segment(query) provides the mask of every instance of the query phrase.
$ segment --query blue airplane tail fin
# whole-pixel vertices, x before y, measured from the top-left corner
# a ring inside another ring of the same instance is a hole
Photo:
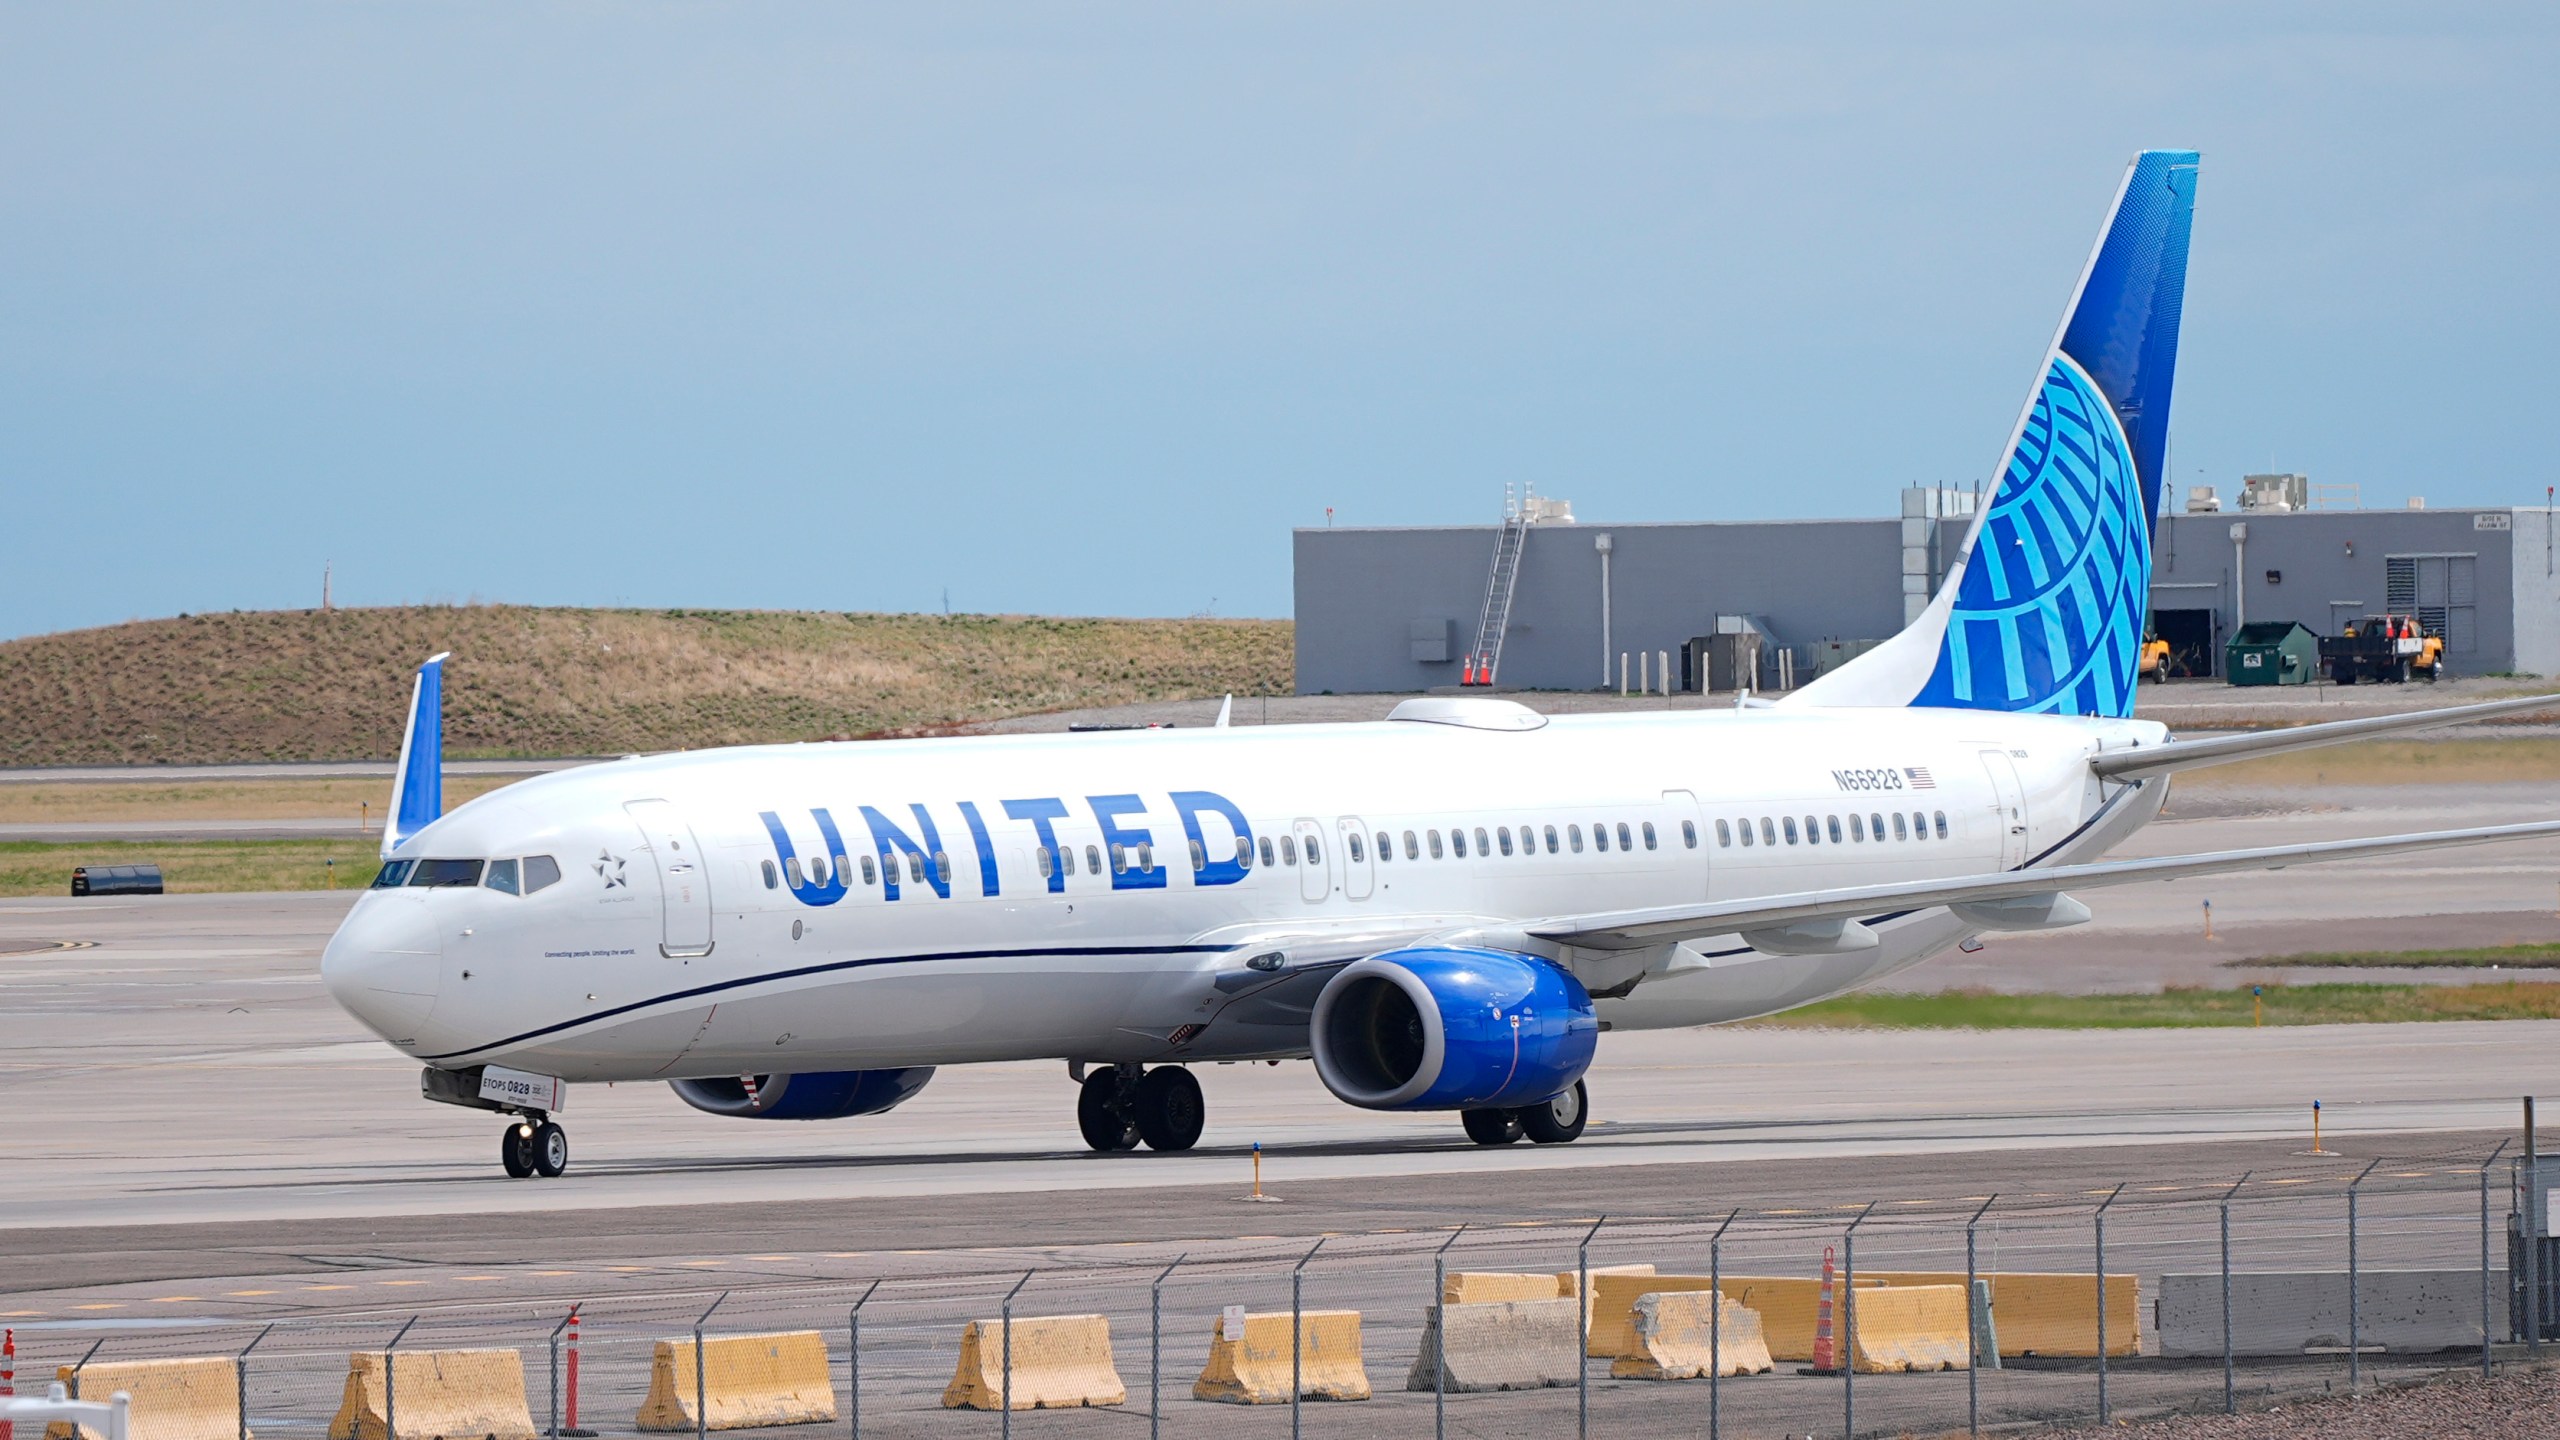
[[[450,652],[440,652],[423,662],[416,673],[413,696],[394,779],[394,790],[381,840],[381,854],[387,861],[401,844],[442,815],[441,667]]]
[[[1922,706],[2113,716],[2131,715],[2150,582],[2152,530],[2159,506],[2198,159],[2194,151],[2144,151],[2132,162],[2007,449],[1990,504],[1977,515],[1962,554],[1922,616],[1885,644],[1796,692],[1789,701],[1805,705]]]

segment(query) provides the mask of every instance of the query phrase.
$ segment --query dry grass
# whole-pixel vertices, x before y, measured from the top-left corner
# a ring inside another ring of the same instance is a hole
[[[2434,784],[2488,784],[2560,780],[2560,738],[2534,737],[2387,740],[2356,743],[2187,772],[2176,777],[2177,787],[2271,789],[2298,786],[2396,786]]]
[[[606,754],[868,734],[926,732],[966,721],[1066,708],[1235,694],[1286,693],[1292,669],[1292,626],[1276,621],[1133,620],[718,611],[619,611],[490,606],[236,613],[143,622],[0,643],[0,765],[384,758],[395,752],[414,665],[433,651],[452,650],[445,687],[447,752],[455,757]]]

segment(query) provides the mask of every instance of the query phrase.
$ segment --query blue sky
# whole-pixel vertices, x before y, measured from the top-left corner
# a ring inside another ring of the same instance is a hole
[[[332,559],[341,604],[452,601],[921,609],[1285,616],[1291,526],[1483,521],[1524,481],[1603,521],[1889,514],[1906,482],[1971,483],[1989,473],[2127,156],[2146,144],[2205,152],[2172,451],[2177,486],[2274,466],[2362,486],[2367,503],[2537,503],[2560,474],[2544,444],[2560,308],[2560,13],[2547,6],[1877,6],[431,4],[7,5],[0,14],[0,636],[198,610],[310,605]]]

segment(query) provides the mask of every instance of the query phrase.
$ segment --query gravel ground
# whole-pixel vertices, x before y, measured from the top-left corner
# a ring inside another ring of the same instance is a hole
[[[2471,1437],[2524,1440],[2560,1437],[2560,1365],[2509,1368],[2493,1379],[2456,1375],[2357,1396],[2298,1401],[2250,1414],[2173,1417],[2141,1425],[2063,1432],[2070,1437],[2134,1434],[2168,1440],[2362,1440],[2467,1440]]]

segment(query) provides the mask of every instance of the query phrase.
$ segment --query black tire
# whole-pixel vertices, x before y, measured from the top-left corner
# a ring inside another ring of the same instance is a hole
[[[2403,658],[2397,662],[2393,679],[2394,683],[2407,684],[2411,678],[2412,669],[2410,660]]]
[[[1571,1143],[1582,1135],[1588,1119],[1588,1099],[1586,1086],[1578,1080],[1571,1089],[1543,1103],[1522,1108],[1519,1113],[1522,1128],[1527,1137],[1535,1144]]]
[[[1127,1115],[1121,1092],[1123,1088],[1116,1069],[1106,1068],[1088,1076],[1081,1088],[1077,1109],[1077,1118],[1082,1135],[1089,1147],[1099,1153],[1111,1153],[1133,1149],[1141,1138],[1137,1127]]]
[[[1519,1111],[1510,1109],[1487,1107],[1462,1111],[1462,1123],[1469,1138],[1479,1145],[1495,1146],[1511,1144],[1522,1138],[1524,1131]]]
[[[531,1164],[536,1175],[546,1178],[557,1178],[564,1174],[569,1162],[569,1149],[564,1129],[555,1122],[546,1121],[537,1127],[529,1145]]]
[[[502,1133],[501,1150],[502,1165],[508,1177],[519,1179],[530,1178],[535,1172],[533,1139],[525,1125],[509,1125]]]
[[[1169,1153],[1188,1150],[1198,1141],[1205,1123],[1205,1102],[1197,1080],[1186,1067],[1167,1066],[1147,1071],[1136,1087],[1131,1108],[1138,1132],[1150,1150]]]
[[[2350,686],[2356,683],[2356,672],[2352,667],[2344,665],[2333,667],[2332,676],[2333,683],[2340,686]]]

